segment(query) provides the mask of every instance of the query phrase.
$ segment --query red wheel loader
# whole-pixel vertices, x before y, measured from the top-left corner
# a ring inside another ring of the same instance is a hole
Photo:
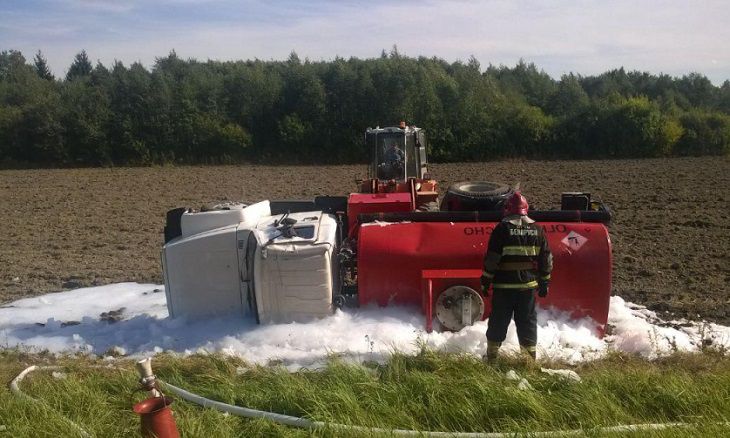
[[[344,196],[320,196],[311,201],[263,201],[253,204],[224,204],[202,212],[183,208],[168,211],[162,255],[168,310],[172,317],[200,318],[232,313],[251,316],[261,323],[300,321],[326,316],[339,307],[375,304],[411,306],[424,314],[424,328],[430,332],[436,319],[439,329],[455,331],[489,317],[490,303],[480,292],[479,278],[490,233],[502,217],[502,204],[513,192],[507,185],[490,182],[466,182],[450,185],[439,205],[437,184],[427,173],[425,133],[422,129],[402,123],[396,127],[367,129],[365,139],[370,155],[369,178],[360,183],[360,192]],[[590,318],[601,335],[607,323],[611,284],[612,254],[607,225],[612,217],[606,207],[583,192],[562,193],[560,210],[532,211],[528,214],[544,228],[554,257],[550,296],[537,299],[540,306],[568,313],[574,318]]]

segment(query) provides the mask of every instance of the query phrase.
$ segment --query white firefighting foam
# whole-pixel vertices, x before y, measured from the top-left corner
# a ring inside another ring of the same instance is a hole
[[[440,351],[463,352],[480,355],[486,350],[486,322],[480,322],[457,333],[425,333],[423,317],[418,309],[397,307],[349,309],[320,320],[304,323],[257,325],[249,319],[233,318],[215,318],[203,321],[190,321],[168,318],[163,285],[120,283],[28,298],[0,306],[0,348],[16,347],[61,353],[76,352],[104,355],[113,350],[137,357],[166,350],[187,354],[199,352],[220,352],[241,357],[253,363],[281,363],[291,369],[320,366],[332,353],[354,361],[383,360],[394,351],[413,353],[424,345]],[[540,310],[538,317],[539,356],[574,363],[598,358],[613,350],[637,353],[649,358],[675,351],[696,351],[703,345],[730,350],[730,327],[701,322],[664,321],[646,308],[627,303],[621,297],[612,297],[609,318],[610,334],[602,339],[598,338],[590,321],[569,319],[565,314]],[[516,333],[512,323],[503,348],[503,352],[518,351]]]

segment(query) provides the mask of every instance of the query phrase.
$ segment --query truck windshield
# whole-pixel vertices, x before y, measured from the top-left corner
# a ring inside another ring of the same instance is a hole
[[[377,156],[377,177],[380,179],[405,179],[405,138],[404,133],[395,133],[382,133],[377,136],[376,152]]]

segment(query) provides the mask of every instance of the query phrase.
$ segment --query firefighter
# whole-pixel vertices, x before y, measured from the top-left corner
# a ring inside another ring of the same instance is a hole
[[[519,192],[515,192],[507,201],[505,205],[504,218],[494,229],[489,240],[481,281],[484,296],[488,296],[488,288],[492,286],[492,309],[486,334],[488,344],[485,358],[488,362],[494,360],[505,337],[510,321],[514,317],[521,349],[534,359],[536,358],[537,326],[535,304],[535,292],[541,297],[547,296],[552,266],[552,255],[542,229],[527,216],[528,202]]]

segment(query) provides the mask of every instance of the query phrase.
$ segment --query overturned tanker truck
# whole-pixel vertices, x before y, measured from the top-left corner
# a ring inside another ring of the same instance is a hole
[[[251,204],[228,203],[197,211],[181,207],[168,212],[162,261],[168,310],[172,317],[202,318],[233,314],[256,319],[258,323],[304,321],[332,314],[337,307],[373,305],[415,305],[424,315],[424,328],[430,332],[435,318],[439,329],[457,331],[489,316],[491,303],[482,294],[479,281],[489,235],[502,216],[502,203],[514,192],[507,185],[490,182],[467,182],[451,185],[440,202],[436,181],[428,177],[426,157],[426,137],[422,129],[402,123],[397,127],[367,129],[365,140],[370,156],[369,177],[362,181],[359,192],[344,196],[320,196],[310,201],[263,201]],[[543,227],[554,257],[550,296],[538,299],[539,306],[569,312],[573,318],[592,318],[600,335],[607,323],[611,287],[612,251],[607,227],[611,214],[601,202],[594,201],[588,193],[570,192],[561,194],[561,210],[530,211],[529,215]]]

